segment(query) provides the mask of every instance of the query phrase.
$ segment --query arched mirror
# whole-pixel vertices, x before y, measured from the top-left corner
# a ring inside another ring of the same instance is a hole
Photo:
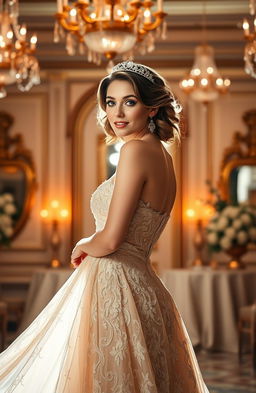
[[[9,245],[11,241],[19,232],[27,221],[29,214],[36,186],[36,181],[34,165],[31,152],[24,147],[23,139],[21,134],[17,134],[13,136],[9,136],[9,131],[13,123],[13,117],[9,114],[5,112],[0,112],[0,246]]]
[[[227,199],[229,203],[235,204],[246,203],[256,206],[256,110],[250,110],[243,115],[243,119],[249,131],[244,135],[239,132],[235,132],[231,146],[225,150],[223,160],[221,166],[221,174],[219,184],[223,199]]]

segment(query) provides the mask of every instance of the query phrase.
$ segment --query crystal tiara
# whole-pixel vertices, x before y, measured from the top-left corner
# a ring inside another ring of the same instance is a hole
[[[118,64],[114,66],[111,73],[117,72],[120,71],[126,71],[133,72],[142,76],[143,77],[147,78],[149,80],[153,83],[154,83],[154,79],[153,74],[146,66],[132,62],[133,61],[127,61],[119,63]]]

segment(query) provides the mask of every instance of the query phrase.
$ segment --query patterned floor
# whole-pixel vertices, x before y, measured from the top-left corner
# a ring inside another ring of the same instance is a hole
[[[251,364],[251,359],[250,355],[244,355],[241,365],[239,364],[237,354],[201,352],[197,353],[197,356],[204,379],[210,393],[256,393],[256,373],[253,375]]]

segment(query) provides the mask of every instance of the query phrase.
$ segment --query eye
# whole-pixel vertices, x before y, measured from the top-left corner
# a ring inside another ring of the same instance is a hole
[[[130,99],[128,100],[124,103],[128,106],[135,106],[137,102],[136,100]]]
[[[116,103],[112,100],[107,100],[106,102],[106,106],[111,107],[113,107],[115,104]]]

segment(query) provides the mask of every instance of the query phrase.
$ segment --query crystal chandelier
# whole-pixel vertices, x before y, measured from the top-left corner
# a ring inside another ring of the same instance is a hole
[[[91,0],[93,1],[81,0],[69,5],[68,0],[57,0],[58,13],[56,15],[56,20],[54,32],[54,41],[57,42],[66,35],[66,48],[69,55],[73,55],[77,53],[83,54],[87,51],[88,61],[98,64],[101,63],[102,56],[109,60],[113,59],[120,53],[124,60],[133,57],[134,50],[138,49],[143,54],[154,50],[155,33],[159,33],[165,39],[166,27],[164,19],[167,14],[163,12],[163,0],[157,0],[157,9],[154,13],[150,10],[155,4],[150,0],[145,0],[142,2],[138,0]]]
[[[206,25],[206,0],[202,0],[202,44],[197,46],[195,49],[195,57],[193,67],[186,77],[181,80],[180,85],[181,89],[190,95],[195,100],[206,103],[214,100],[218,98],[219,94],[223,94],[227,92],[230,83],[230,79],[223,79],[220,74],[215,63],[213,47],[207,44],[206,35],[207,30]]]
[[[180,82],[180,86],[182,90],[191,95],[192,98],[198,101],[204,102],[208,102],[214,100],[221,94],[226,93],[230,84],[230,79],[223,79],[220,75],[215,63],[214,56],[214,51],[213,47],[206,44],[196,46],[195,53],[195,58],[193,66],[189,74]]]
[[[27,30],[25,25],[18,25],[18,18],[19,14],[18,5],[18,0],[8,0],[4,1],[0,1],[0,99],[6,96],[5,86],[16,82],[20,91],[27,91],[35,84],[39,84],[40,82],[38,61],[34,56],[37,39],[36,35],[32,36],[29,44],[26,40]]]
[[[250,25],[247,19],[245,18],[243,22],[243,24],[244,36],[247,42],[244,52],[245,69],[246,73],[247,73],[253,77],[256,78],[256,18],[255,14],[256,6],[256,1],[254,0],[250,0],[249,5],[250,15],[252,16],[254,28],[254,31],[250,32]]]

